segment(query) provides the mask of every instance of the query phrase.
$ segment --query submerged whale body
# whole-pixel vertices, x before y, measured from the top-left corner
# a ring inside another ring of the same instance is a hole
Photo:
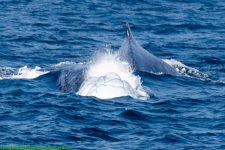
[[[116,64],[116,68],[123,66],[123,61],[129,64],[128,69],[130,65],[133,71],[137,71],[151,73],[160,73],[174,75],[178,75],[177,71],[165,62],[155,56],[140,46],[134,38],[131,32],[129,25],[127,23],[126,28],[126,37],[123,43],[117,52],[119,59],[115,58],[109,62],[107,61],[111,59],[110,57],[114,55],[106,56],[106,61],[102,61],[94,59],[97,62],[93,62],[88,64],[74,64],[61,70],[58,79],[58,83],[59,89],[65,92],[71,92],[76,93],[80,95],[85,95],[98,97],[99,93],[98,91],[103,92],[99,89],[103,89],[108,88],[112,89],[111,86],[116,84],[117,89],[122,88],[116,93],[121,93],[121,91],[126,91],[126,93],[132,93],[127,96],[138,95],[146,95],[143,89],[138,87],[142,85],[134,86],[134,85],[129,87],[133,87],[129,89],[123,89],[128,86],[119,86],[124,84],[126,79],[122,80],[116,76],[109,76],[110,71],[105,73],[102,69],[109,67],[109,68]],[[90,68],[98,69],[96,70],[99,72],[100,76],[87,75]],[[95,66],[105,66],[99,68],[95,68]],[[108,79],[110,82],[112,81],[117,83],[108,83]],[[92,83],[97,80],[100,83]],[[131,71],[131,77],[134,78]],[[101,57],[105,57],[103,53]],[[129,74],[129,70],[125,73]],[[145,94],[139,94],[143,92]],[[122,93],[118,95],[123,95]],[[82,91],[78,91],[81,89]],[[107,90],[111,92],[113,91]],[[110,78],[113,77],[113,79]]]
[[[60,90],[64,92],[77,92],[79,89],[83,81],[84,81],[85,71],[87,67],[86,65],[80,64],[74,64],[72,65],[62,69],[60,72],[58,79],[58,85]]]
[[[124,41],[119,50],[120,57],[124,60],[128,61],[135,70],[138,71],[150,73],[160,73],[164,74],[177,75],[178,73],[175,69],[165,62],[163,61],[159,58],[150,53],[139,45],[133,36],[128,23],[127,25],[126,23],[126,37]]]

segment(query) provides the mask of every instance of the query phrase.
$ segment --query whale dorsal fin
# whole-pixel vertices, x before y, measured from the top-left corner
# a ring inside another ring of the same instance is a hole
[[[119,49],[119,53],[121,58],[126,61],[131,65],[134,70],[143,72],[152,73],[162,73],[166,74],[177,75],[178,73],[175,68],[172,67],[168,64],[159,58],[152,54],[141,46],[135,39],[135,38],[132,33],[130,27],[128,23],[126,23],[126,37],[123,43]]]
[[[132,35],[130,27],[128,23],[126,23],[126,36],[129,40],[132,36]]]

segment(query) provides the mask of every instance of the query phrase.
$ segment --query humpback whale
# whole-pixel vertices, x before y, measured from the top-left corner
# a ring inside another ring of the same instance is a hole
[[[160,73],[173,75],[177,75],[178,73],[175,69],[165,62],[159,58],[154,55],[150,53],[142,47],[139,44],[135,39],[132,34],[131,30],[128,23],[126,25],[126,37],[123,43],[119,49],[119,54],[121,58],[122,59],[129,62],[132,67],[137,71],[149,73]]]
[[[155,56],[140,46],[137,42],[133,36],[128,23],[127,25],[126,23],[126,36],[124,41],[121,46],[117,52],[117,53],[121,60],[129,63],[133,70],[138,72],[155,73],[160,73],[173,75],[177,75],[178,73],[175,69],[165,62],[159,58]],[[65,68],[63,68],[60,72],[58,79],[58,84],[60,89],[65,92],[78,92],[81,87],[83,82],[85,81],[86,73],[86,72],[89,68],[89,66],[94,64],[95,63],[90,63],[88,64],[74,64]],[[110,67],[112,66],[108,66],[106,67]]]
[[[62,69],[59,73],[58,81],[58,86],[61,91],[66,92],[77,92],[79,89],[84,80],[85,76],[85,71],[87,67],[87,65],[81,64],[74,64],[67,66],[68,67]]]

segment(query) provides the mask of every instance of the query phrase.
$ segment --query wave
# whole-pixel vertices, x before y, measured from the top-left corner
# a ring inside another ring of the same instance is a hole
[[[42,75],[49,73],[49,71],[46,71],[37,66],[34,68],[29,68],[26,66],[20,68],[4,67],[0,67],[0,78],[1,80],[6,79],[34,79]]]
[[[180,73],[182,75],[188,76],[189,77],[193,77],[203,80],[210,80],[208,75],[194,68],[188,66],[184,64],[177,60],[173,59],[163,59],[164,63],[165,62],[176,69],[176,71]]]
[[[121,61],[119,56],[115,51],[114,53],[110,52],[103,52],[105,53],[101,53],[94,56],[85,73],[85,79],[77,93],[78,95],[85,96],[92,96],[96,97],[100,99],[109,99],[124,96],[130,96],[136,99],[143,99],[145,100],[149,98],[149,96],[142,86],[141,79],[139,76],[134,75],[134,72],[129,64],[130,63],[124,62],[126,61]]]
[[[53,65],[54,68],[60,68],[69,66],[78,64],[82,65],[80,64],[85,64],[83,62],[79,62],[79,63],[71,61],[62,61],[64,62],[60,62],[58,63]]]
[[[100,99],[108,99],[125,96],[129,96],[136,99],[141,99],[145,100],[149,98],[150,92],[143,88],[142,83],[140,76],[134,74],[134,71],[128,62],[121,60],[117,52],[106,51],[96,54],[93,59],[88,62],[79,63],[71,61],[63,61],[49,67],[48,70],[51,70],[53,66],[53,72],[56,70],[62,71],[67,68],[68,69],[74,68],[74,65],[88,65],[84,73],[84,80],[81,81],[81,86],[79,86],[75,93],[82,96],[91,96],[96,97]],[[0,80],[7,79],[34,79],[50,72],[43,69],[37,66],[32,68],[25,66],[20,68],[6,67],[0,67]],[[165,62],[176,69],[180,74],[190,77],[194,77],[203,80],[210,80],[209,75],[205,74],[194,68],[188,66],[175,59],[164,59]],[[77,83],[70,83],[71,85]],[[160,73],[156,75],[161,75]]]

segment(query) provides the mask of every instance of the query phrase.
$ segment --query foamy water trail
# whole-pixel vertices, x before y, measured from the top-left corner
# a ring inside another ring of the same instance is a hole
[[[53,65],[52,67],[56,68],[60,68],[63,67],[61,68],[73,65],[80,64],[80,65],[84,64],[84,62],[80,62],[66,61],[62,61],[64,62],[60,62],[58,63]]]
[[[142,86],[141,79],[139,76],[134,75],[133,71],[130,66],[128,62],[121,61],[117,53],[106,52],[95,56],[93,60],[89,65],[88,69],[86,70],[85,79],[80,88],[77,94],[83,96],[93,96],[102,99],[109,99],[117,97],[126,96],[130,96],[136,99],[148,99],[149,96]]]
[[[6,79],[34,79],[40,76],[48,73],[50,71],[45,71],[41,69],[41,68],[37,66],[34,68],[29,68],[26,66],[19,68],[5,67],[1,67],[0,70],[0,78],[1,80]]]
[[[163,59],[163,61],[164,61],[171,66],[175,68],[177,72],[178,72],[182,75],[184,75],[189,77],[193,77],[203,80],[209,80],[209,76],[207,74],[203,73],[200,71],[194,68],[188,66],[184,64],[177,60],[173,59]]]

